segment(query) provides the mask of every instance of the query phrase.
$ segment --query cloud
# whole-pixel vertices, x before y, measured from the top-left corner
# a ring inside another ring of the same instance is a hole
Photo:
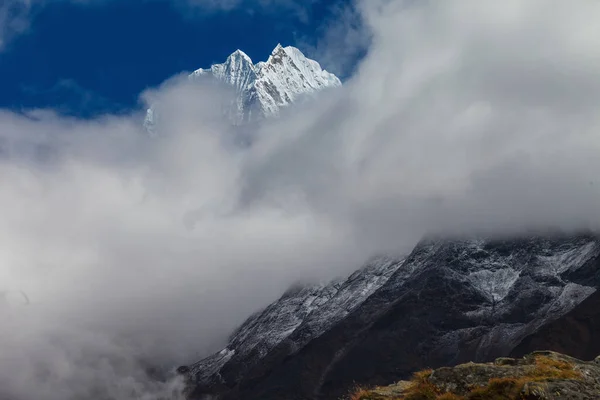
[[[302,37],[297,38],[297,45],[305,51],[309,57],[318,60],[323,67],[340,77],[345,78],[351,76],[354,69],[370,45],[371,35],[370,28],[364,21],[356,2],[350,1],[335,3],[330,10],[331,16],[327,18],[319,29],[323,31],[321,35],[316,38]]]
[[[598,102],[598,58],[594,56],[598,40],[589,24],[600,11],[596,3],[589,2],[577,9],[555,1],[550,8],[545,2],[520,3],[516,1],[491,7],[474,2],[455,4],[419,4],[397,1],[375,1],[360,3],[363,15],[373,33],[368,55],[347,87],[348,95],[344,119],[335,113],[338,142],[330,149],[337,175],[334,182],[346,185],[337,205],[355,202],[346,216],[383,233],[377,240],[380,244],[397,240],[410,232],[421,234],[433,230],[517,230],[532,225],[598,224],[598,191],[594,172],[598,165],[598,118],[593,110]]]
[[[594,29],[600,7],[591,0],[573,8],[559,1],[449,2],[367,1],[357,4],[372,38],[367,55],[345,86],[251,129],[235,131],[217,117],[231,93],[217,86],[174,78],[143,98],[161,104],[160,136],[150,139],[141,128],[142,115],[110,116],[87,122],[40,110],[24,115],[0,113],[0,207],[4,212],[0,224],[0,290],[25,290],[32,305],[8,307],[0,333],[5,350],[0,357],[0,387],[5,397],[51,399],[87,398],[103,390],[116,398],[157,399],[178,388],[177,382],[154,380],[154,375],[207,354],[223,344],[228,333],[250,313],[271,301],[297,279],[324,279],[350,272],[374,252],[407,252],[422,236],[433,232],[506,234],[546,228],[579,229],[600,227],[600,185],[596,171],[600,170],[597,105],[600,60],[595,55],[600,44]],[[252,135],[251,145],[242,147],[233,138],[237,135]]]
[[[11,39],[15,36],[24,32],[28,27],[28,19],[32,6],[31,0],[7,0],[0,5],[0,51],[3,51]]]
[[[141,129],[141,115],[85,121],[61,117],[44,110],[23,116],[5,112],[0,115],[2,134],[0,205],[11,215],[0,222],[3,251],[0,260],[0,281],[2,290],[23,290],[31,298],[31,305],[3,310],[10,320],[0,332],[7,349],[0,360],[0,386],[10,398],[64,399],[97,396],[106,391],[116,398],[161,398],[165,391],[173,390],[173,382],[157,382],[144,373],[145,365],[165,374],[179,364],[191,362],[222,345],[228,332],[258,307],[278,296],[290,282],[309,277],[325,277],[348,268],[351,256],[342,261],[337,255],[346,246],[333,221],[314,215],[302,205],[284,208],[263,204],[247,208],[239,206],[240,178],[248,156],[227,139],[229,127],[214,115],[220,115],[216,100],[230,95],[211,85],[191,86],[177,78],[149,97],[160,100],[162,121],[169,122],[163,135],[152,139]]]

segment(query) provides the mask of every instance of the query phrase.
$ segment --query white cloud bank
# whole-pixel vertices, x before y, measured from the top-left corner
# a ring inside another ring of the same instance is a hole
[[[89,398],[104,392],[117,399],[156,399],[173,390],[173,383],[159,383],[142,373],[139,364],[164,367],[190,362],[221,345],[227,333],[252,311],[275,298],[292,280],[329,277],[352,270],[373,252],[407,250],[426,232],[511,232],[552,227],[567,229],[596,228],[600,225],[600,145],[598,107],[600,103],[600,34],[597,27],[600,5],[596,2],[527,1],[483,2],[479,1],[427,2],[369,0],[358,5],[372,34],[372,45],[354,77],[342,89],[259,127],[250,146],[238,146],[230,129],[217,118],[219,98],[228,94],[212,86],[192,86],[175,79],[147,97],[160,100],[164,134],[151,140],[142,130],[139,115],[90,121],[66,119],[43,110],[27,116],[0,113],[0,290],[25,290],[32,305],[7,307],[0,331],[0,397],[43,400]]]

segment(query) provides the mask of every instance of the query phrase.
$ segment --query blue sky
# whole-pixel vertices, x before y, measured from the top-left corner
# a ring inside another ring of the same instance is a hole
[[[348,4],[348,0],[315,0],[303,3],[288,2],[286,6],[271,7],[254,5],[248,0],[230,10],[185,7],[181,2],[160,0],[118,0],[83,4],[66,1],[54,1],[37,8],[30,16],[29,29],[11,40],[0,54],[0,107],[18,111],[33,108],[52,108],[63,114],[87,118],[106,113],[123,113],[139,107],[138,96],[145,88],[155,86],[176,73],[221,62],[235,49],[241,48],[256,61],[265,59],[277,43],[296,45],[309,53],[316,47],[339,15],[339,10]]]

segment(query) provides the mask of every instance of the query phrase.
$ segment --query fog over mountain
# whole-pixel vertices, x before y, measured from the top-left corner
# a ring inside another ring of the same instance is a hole
[[[192,83],[182,75],[141,96],[144,106],[134,115],[105,117],[91,121],[60,117],[51,110],[37,110],[20,114],[0,111],[0,244],[0,291],[25,291],[31,304],[4,307],[0,335],[0,398],[54,400],[89,398],[158,399],[180,387],[176,381],[154,379],[156,374],[165,377],[174,366],[193,362],[224,347],[228,335],[253,312],[275,300],[294,282],[324,280],[348,275],[375,254],[407,254],[425,234],[482,233],[503,236],[530,231],[598,229],[600,225],[600,146],[598,105],[600,101],[600,4],[590,0],[573,4],[561,1],[447,2],[419,2],[396,0],[367,0],[356,3],[372,43],[356,73],[344,85],[291,108],[277,118],[260,121],[252,146],[240,147],[232,139],[230,122],[222,118],[220,101],[235,101],[235,93],[204,81]],[[146,108],[157,101],[161,104],[161,121],[169,133],[149,138],[142,125]]]
[[[233,98],[221,105],[221,113],[236,126],[279,116],[280,112],[291,105],[311,100],[320,92],[327,89],[339,87],[342,83],[335,75],[322,69],[319,63],[306,57],[299,49],[291,46],[284,47],[278,44],[272,52],[267,61],[254,64],[249,56],[239,49],[233,52],[223,64],[213,64],[209,69],[199,68],[187,77],[193,82],[210,80],[223,84],[225,90],[232,90],[235,94]],[[155,134],[160,128],[160,104],[156,104],[147,111],[144,125],[151,134]]]

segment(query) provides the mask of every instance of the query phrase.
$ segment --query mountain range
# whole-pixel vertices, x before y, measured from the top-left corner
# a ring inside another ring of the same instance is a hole
[[[484,238],[422,240],[406,258],[379,258],[372,260],[348,278],[321,285],[292,288],[273,304],[253,315],[232,334],[227,346],[213,355],[190,366],[181,367],[179,371],[187,376],[191,398],[246,399],[340,399],[356,385],[386,385],[408,377],[416,370],[454,365],[470,361],[486,362],[502,356],[522,355],[539,347],[565,352],[586,359],[592,359],[600,353],[600,346],[594,338],[599,319],[600,255],[600,237],[594,233],[564,234],[559,233],[502,239]],[[570,327],[564,327],[565,321],[574,321]]]
[[[518,356],[543,348],[562,352],[584,359],[591,359],[600,354],[600,344],[594,339],[600,325],[600,236],[594,232],[552,233],[500,238],[485,237],[424,239],[407,256],[376,257],[350,276],[324,284],[293,286],[275,302],[251,316],[230,335],[227,345],[215,353],[193,364],[179,367],[178,372],[186,377],[189,397],[193,399],[248,400],[292,399],[296,400],[341,399],[356,385],[387,385],[406,378],[419,369],[444,367],[470,361],[487,362],[499,357]],[[189,80],[211,78],[234,89],[235,96],[230,103],[223,105],[224,115],[236,126],[266,118],[277,117],[282,109],[311,97],[323,90],[340,86],[340,80],[295,48],[278,45],[265,62],[254,63],[244,52],[237,50],[222,63],[189,74]],[[159,106],[148,109],[145,125],[152,133],[160,113]]]
[[[229,104],[224,105],[224,114],[233,124],[238,125],[255,121],[265,118],[278,116],[281,109],[310,98],[320,91],[341,86],[341,81],[333,74],[323,69],[318,62],[308,58],[297,48],[290,46],[284,47],[278,44],[266,61],[255,64],[247,54],[240,50],[233,52],[224,63],[213,65],[208,69],[200,68],[191,73],[188,78],[193,81],[205,78],[212,78],[231,87],[235,90],[235,95]],[[148,131],[153,132],[156,127],[160,106],[154,105],[147,110],[144,125]]]

